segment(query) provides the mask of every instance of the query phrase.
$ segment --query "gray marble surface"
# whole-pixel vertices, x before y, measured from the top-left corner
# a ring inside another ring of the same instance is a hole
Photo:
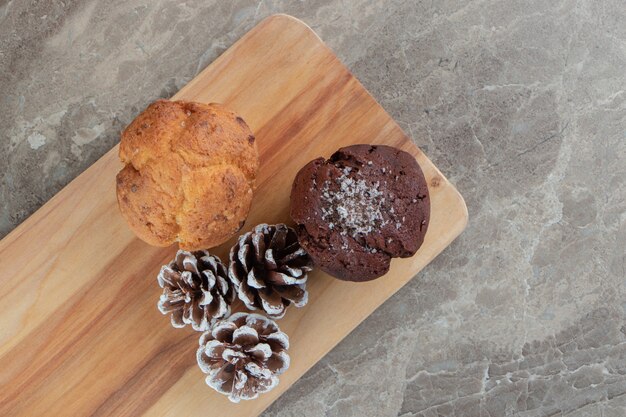
[[[278,12],[293,14],[311,25],[465,196],[471,217],[467,231],[428,267],[372,315],[265,412],[264,416],[626,416],[626,5],[623,0],[337,1],[189,1],[0,0],[0,236],[7,233],[115,144],[121,129],[152,100],[172,95],[263,17]]]

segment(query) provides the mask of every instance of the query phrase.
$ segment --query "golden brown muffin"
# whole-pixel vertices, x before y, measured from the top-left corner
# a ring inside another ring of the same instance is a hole
[[[258,154],[254,136],[243,119],[221,105],[180,101],[158,100],[149,106],[122,132],[119,155],[125,166],[117,175],[117,194],[120,210],[135,234],[147,243],[157,246],[167,246],[178,241],[181,248],[189,250],[205,249],[216,246],[226,241],[242,227],[249,211],[258,165]]]

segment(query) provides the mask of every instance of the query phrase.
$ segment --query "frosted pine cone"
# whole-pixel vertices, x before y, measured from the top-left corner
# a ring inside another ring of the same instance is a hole
[[[197,359],[200,369],[207,374],[206,383],[218,392],[228,395],[230,401],[237,403],[242,399],[247,400],[256,398],[259,394],[273,389],[279,383],[278,376],[289,367],[290,359],[286,351],[289,346],[288,336],[280,330],[275,322],[259,314],[236,313],[229,318],[214,325],[211,330],[203,333],[199,340],[200,346],[197,352]]]
[[[228,280],[226,268],[220,259],[204,251],[189,252],[180,249],[172,262],[162,267],[158,277],[158,283],[163,288],[163,292],[158,303],[159,310],[164,314],[171,313],[171,322],[174,327],[183,327],[190,323],[195,331],[206,331],[212,322],[227,317],[230,313],[230,305],[233,301],[235,296],[234,289]]]
[[[282,318],[288,305],[292,303],[297,307],[302,307],[308,302],[308,295],[305,288],[308,272],[312,270],[312,262],[310,257],[298,243],[296,232],[284,224],[271,225],[260,224],[252,231],[241,236],[236,245],[230,250],[229,277],[237,289],[238,296],[248,308],[253,310],[260,309],[264,311],[272,318]]]

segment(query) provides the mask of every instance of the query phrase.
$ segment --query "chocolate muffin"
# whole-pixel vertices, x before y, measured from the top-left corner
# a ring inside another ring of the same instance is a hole
[[[300,243],[320,269],[340,279],[350,281],[369,281],[384,275],[389,269],[391,258],[412,256],[422,244],[428,226],[430,211],[429,193],[424,176],[414,157],[403,151],[392,147],[379,145],[354,145],[337,150],[327,161],[321,158],[311,161],[300,170],[294,181],[291,194],[291,216],[296,224]]]

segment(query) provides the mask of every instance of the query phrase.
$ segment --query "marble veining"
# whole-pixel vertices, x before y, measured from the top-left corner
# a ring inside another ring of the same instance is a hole
[[[466,232],[410,283],[374,313],[265,412],[264,417],[313,416],[480,416],[626,416],[626,33],[624,0],[485,0],[469,1],[283,0],[189,1],[0,0],[0,237],[9,232],[116,143],[121,129],[152,100],[172,95],[262,18],[277,12],[291,13],[309,23],[465,196],[471,219]]]

